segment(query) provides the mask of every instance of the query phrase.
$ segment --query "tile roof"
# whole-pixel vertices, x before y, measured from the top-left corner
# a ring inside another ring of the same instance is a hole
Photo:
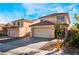
[[[29,25],[32,26],[36,26],[47,25],[52,25],[56,24],[49,21],[42,21],[40,22],[35,24]]]
[[[18,20],[14,20],[17,21],[22,21],[32,23],[34,21],[27,19],[20,19]]]
[[[40,18],[51,16],[60,15],[65,14],[69,14],[67,13],[54,13],[52,14],[41,17]]]
[[[32,26],[37,26],[48,25],[53,25],[57,24],[49,21],[42,21],[40,22],[35,24],[29,25]],[[64,23],[62,24],[59,25],[64,25],[69,26],[69,24]]]

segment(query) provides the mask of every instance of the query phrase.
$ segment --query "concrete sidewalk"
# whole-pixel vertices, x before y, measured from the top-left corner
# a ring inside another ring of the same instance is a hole
[[[4,40],[11,39],[10,37],[4,36],[5,37],[0,37],[0,40]]]
[[[55,49],[51,51],[46,51],[38,49],[30,48],[23,47],[19,48],[12,50],[2,53],[0,53],[2,55],[69,55],[71,54],[64,53],[63,50],[57,51],[55,50],[57,49]]]

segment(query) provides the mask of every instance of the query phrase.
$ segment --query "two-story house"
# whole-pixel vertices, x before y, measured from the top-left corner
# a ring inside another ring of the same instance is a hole
[[[68,26],[70,22],[69,16],[68,13],[55,13],[50,15],[49,15],[41,17],[42,18],[38,18],[42,21],[41,22],[34,24],[30,26],[32,30],[32,37],[37,37],[50,38],[55,38],[56,37],[56,33],[54,32],[56,32],[55,27],[55,25],[59,23],[64,23],[60,26],[63,27],[64,32],[63,36],[64,34],[64,37],[67,37],[67,34]]]
[[[7,35],[10,37],[23,37],[27,35],[30,31],[29,25],[33,22],[31,20],[23,19],[18,19],[20,20],[16,20],[8,24],[7,25],[8,29],[7,27]]]

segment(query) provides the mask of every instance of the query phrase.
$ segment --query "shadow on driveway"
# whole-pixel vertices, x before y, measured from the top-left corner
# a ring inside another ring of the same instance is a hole
[[[5,43],[1,44],[0,45],[0,51],[2,52],[6,52],[12,49],[14,49],[20,47],[27,46],[27,45],[36,43],[46,41],[50,41],[52,39],[40,38],[27,38],[29,39],[25,38],[27,39],[22,39],[18,40]]]

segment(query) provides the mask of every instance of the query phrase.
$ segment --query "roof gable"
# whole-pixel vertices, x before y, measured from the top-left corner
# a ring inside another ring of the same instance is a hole
[[[53,14],[47,15],[39,18],[42,18],[52,16],[60,15],[65,14],[63,15],[68,15],[68,13],[55,13]]]

